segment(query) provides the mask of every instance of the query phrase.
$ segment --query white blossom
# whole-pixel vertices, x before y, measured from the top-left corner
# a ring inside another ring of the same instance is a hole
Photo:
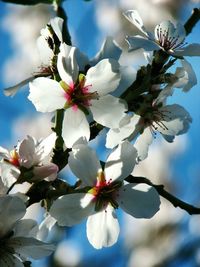
[[[84,219],[88,217],[87,224],[87,236],[90,243],[97,249],[112,246],[117,240],[119,233],[119,226],[115,211],[120,206],[124,211],[137,218],[151,218],[159,209],[160,202],[158,192],[153,188],[145,184],[128,184],[123,181],[132,171],[134,167],[137,153],[134,147],[129,142],[124,142],[109,156],[103,170],[97,157],[94,151],[84,144],[74,146],[69,158],[69,165],[73,173],[82,181],[83,185],[87,187],[87,192],[69,194],[58,198],[53,204],[50,209],[50,214],[57,219],[59,225],[64,226],[71,226],[80,222]]]
[[[53,251],[55,249],[53,245],[45,243],[37,239],[36,240],[37,228],[37,223],[30,219],[22,219],[26,211],[26,207],[24,203],[20,198],[13,196],[0,196],[0,215],[1,219],[0,226],[0,267],[24,267],[23,262],[29,258],[38,259],[50,255]]]
[[[57,176],[58,168],[56,164],[49,162],[49,156],[53,148],[55,143],[56,135],[53,133],[46,138],[40,141],[38,141],[31,136],[27,136],[27,138],[20,142],[18,144],[15,149],[10,152],[2,147],[0,147],[0,156],[2,159],[0,163],[2,180],[6,183],[10,184],[10,181],[15,181],[21,176],[23,176],[19,179],[24,179],[23,175],[26,171],[26,177],[28,182],[32,182],[41,180],[45,178],[49,180],[54,180]]]
[[[154,34],[147,31],[143,24],[142,20],[139,14],[136,10],[129,10],[124,13],[125,17],[142,32],[145,36],[138,35],[134,36],[128,36],[126,39],[129,45],[130,51],[136,50],[142,48],[147,51],[159,50],[161,49],[173,56],[177,57],[192,56],[200,56],[200,44],[195,43],[189,45],[185,45],[184,41],[186,36],[186,32],[184,27],[180,22],[175,26],[172,22],[168,21],[164,21],[157,25],[155,28]]]
[[[111,128],[118,126],[119,120],[123,117],[126,110],[126,104],[121,100],[109,94],[115,90],[119,84],[120,80],[119,65],[117,61],[113,59],[103,59],[93,67],[89,68],[86,74],[79,74],[79,67],[75,58],[76,48],[62,44],[60,48],[60,52],[58,56],[58,60],[57,67],[62,81],[60,82],[46,78],[38,78],[30,83],[30,93],[28,97],[33,103],[38,111],[43,112],[50,112],[55,111],[58,109],[65,109],[62,133],[63,138],[67,147],[71,147],[79,138],[84,137],[89,140],[90,133],[89,124],[86,117],[91,111],[91,113],[95,121],[104,126]]]
[[[153,140],[156,136],[157,132],[162,134],[166,141],[173,142],[175,136],[183,134],[187,132],[192,121],[190,114],[181,106],[177,104],[168,105],[164,104],[169,92],[166,87],[166,93],[164,89],[163,89],[157,98],[153,103],[152,106],[143,107],[139,113],[140,114],[128,114],[121,120],[119,128],[109,130],[107,135],[106,142],[106,147],[113,148],[121,142],[126,139],[130,141],[135,141],[134,145],[138,152],[138,156],[137,160],[143,160],[147,157],[148,153],[148,149]]]

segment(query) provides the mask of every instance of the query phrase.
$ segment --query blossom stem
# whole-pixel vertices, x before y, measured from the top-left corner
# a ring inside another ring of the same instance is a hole
[[[56,132],[57,138],[55,143],[54,154],[52,158],[52,162],[56,164],[59,168],[60,171],[67,163],[68,161],[68,148],[65,152],[63,149],[64,142],[62,136],[62,127],[64,115],[64,109],[61,109],[56,111],[55,122],[55,126],[53,130]],[[68,45],[72,45],[70,36],[67,24],[67,16],[63,8],[59,5],[58,4],[56,8],[57,16],[62,18],[64,21],[63,31],[62,33],[64,42]]]
[[[186,31],[186,35],[190,34],[192,30],[196,24],[200,19],[200,8],[194,8],[192,14],[185,24],[184,25]]]
[[[190,215],[199,214],[200,214],[200,208],[196,207],[181,200],[165,190],[164,187],[164,185],[157,185],[152,183],[151,181],[144,177],[137,177],[129,176],[125,179],[127,182],[134,183],[144,183],[149,185],[155,188],[159,195],[168,200],[174,207],[178,207],[184,210],[190,214]]]

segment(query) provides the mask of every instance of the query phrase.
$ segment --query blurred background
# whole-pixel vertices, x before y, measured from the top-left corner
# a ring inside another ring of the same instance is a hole
[[[200,267],[200,216],[195,215],[190,216],[185,212],[173,206],[162,198],[161,210],[150,220],[136,219],[124,213],[119,212],[121,228],[119,240],[113,247],[100,250],[93,249],[87,239],[85,229],[85,222],[74,227],[66,229],[55,227],[49,239],[57,244],[57,250],[52,256],[44,260],[33,262],[33,267],[97,267],[101,266],[114,267]],[[0,2],[0,41],[1,45],[0,54],[1,63],[0,70],[0,145],[11,149],[20,140],[28,134],[38,138],[45,137],[50,133],[51,123],[51,114],[36,113],[34,106],[27,99],[28,87],[23,89],[13,98],[3,96],[3,89],[15,84],[37,72],[40,62],[36,46],[36,40],[40,33],[41,28],[45,27],[50,18],[55,16],[53,9],[46,5],[40,5],[29,7],[4,3]],[[96,54],[106,36],[113,36],[125,52],[120,60],[123,65],[131,65],[138,69],[144,63],[141,59],[141,51],[132,53],[127,56],[127,45],[124,39],[127,34],[133,35],[137,33],[136,29],[122,16],[122,12],[128,9],[137,9],[141,15],[145,25],[149,30],[153,30],[156,24],[166,19],[174,22],[178,20],[183,23],[190,17],[193,7],[200,7],[199,1],[179,0],[94,0],[87,2],[80,0],[66,0],[63,5],[68,15],[69,23],[69,30],[72,37],[72,44],[91,57]],[[134,175],[139,175],[147,177],[157,184],[164,184],[167,190],[183,200],[200,207],[200,78],[200,59],[196,57],[187,59],[192,64],[197,76],[198,83],[188,94],[178,91],[169,99],[169,103],[177,103],[184,106],[191,114],[193,121],[188,133],[182,136],[176,137],[174,143],[170,144],[158,138],[150,148],[149,157],[135,168]],[[188,37],[187,42],[200,42],[200,21]],[[35,218],[36,213],[41,220],[36,204],[34,211],[29,211],[27,216]],[[106,155],[102,149],[102,139],[98,151],[103,159]]]

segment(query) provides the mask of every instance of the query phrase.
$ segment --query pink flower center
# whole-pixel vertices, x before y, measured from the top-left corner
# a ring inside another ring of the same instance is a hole
[[[112,182],[112,178],[107,181],[106,180],[103,171],[102,171],[98,173],[96,185],[89,190],[88,193],[90,193],[94,196],[93,200],[95,203],[95,210],[99,211],[100,210],[103,208],[105,209],[109,203],[115,208],[119,207],[118,206],[117,202],[115,200],[115,194],[118,189],[121,185],[121,182]]]
[[[75,112],[78,108],[79,108],[84,111],[86,111],[91,104],[91,100],[94,99],[98,99],[98,95],[97,92],[90,92],[92,85],[87,85],[85,84],[86,80],[84,75],[80,73],[79,78],[79,79],[77,83],[72,82],[69,84],[64,83],[66,82],[61,81],[61,85],[62,87],[65,91],[65,95],[66,101],[65,108],[67,108],[72,107]]]

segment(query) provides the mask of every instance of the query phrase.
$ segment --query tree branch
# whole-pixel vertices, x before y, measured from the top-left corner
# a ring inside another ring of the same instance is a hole
[[[138,177],[128,176],[125,180],[129,182],[130,183],[144,183],[149,185],[155,188],[159,195],[168,200],[174,207],[178,207],[184,210],[190,214],[190,215],[199,214],[200,214],[200,208],[196,207],[185,202],[176,197],[168,192],[164,189],[164,185],[157,185],[152,183],[151,181],[144,177]]]

